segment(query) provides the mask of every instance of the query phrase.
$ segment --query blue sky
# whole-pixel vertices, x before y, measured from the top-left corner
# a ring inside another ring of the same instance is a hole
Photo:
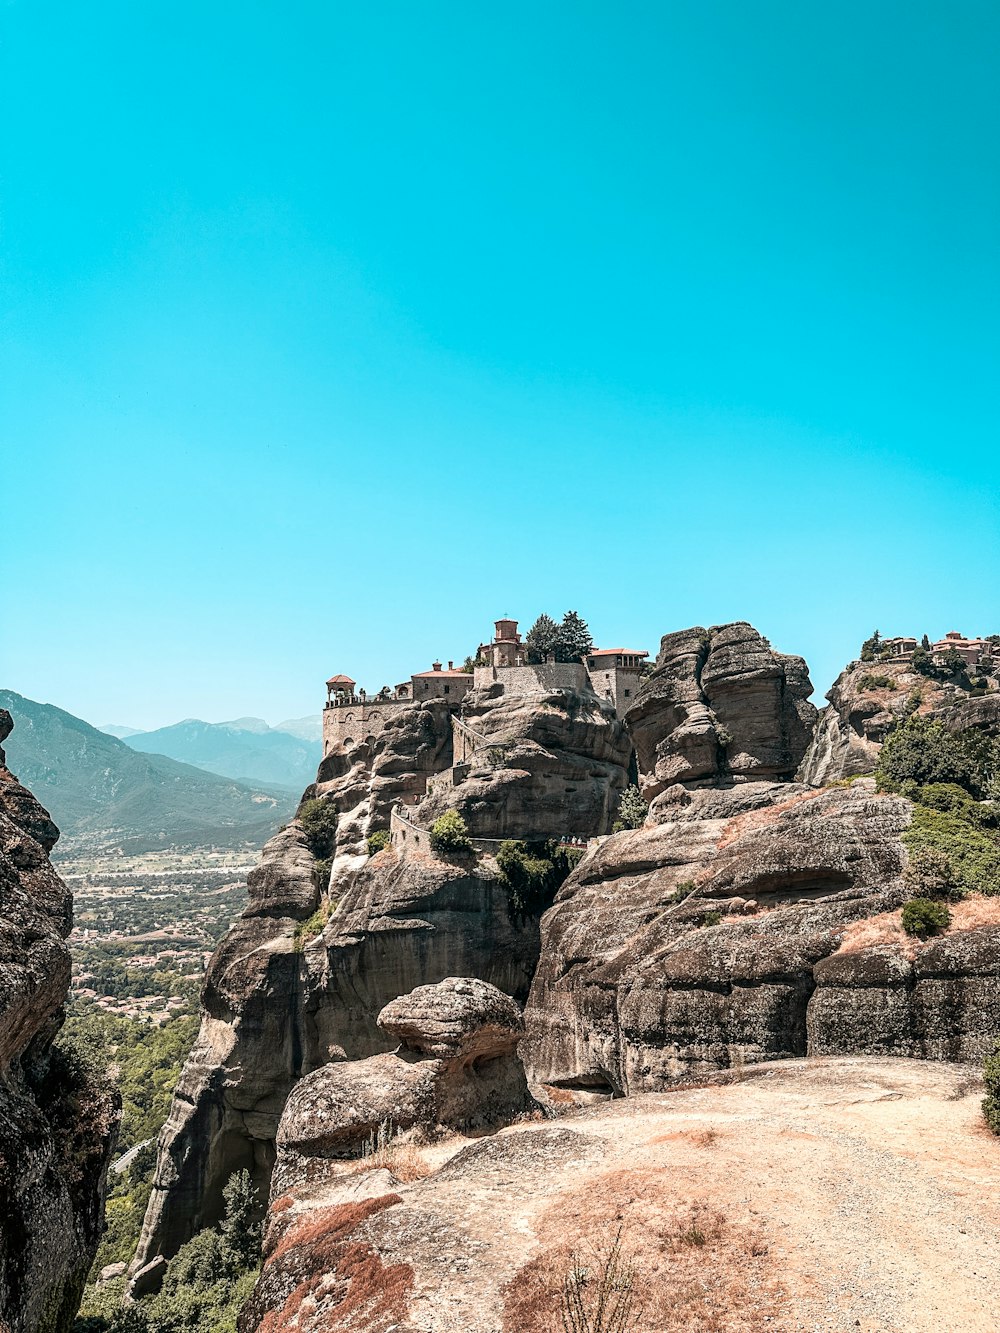
[[[286,718],[315,710],[328,674],[345,670],[372,688],[472,650],[496,615],[580,610],[600,642],[654,649],[665,631],[749,618],[781,649],[805,654],[820,694],[868,633],[1000,630],[998,386],[1000,241],[1000,10],[992,3],[707,3],[605,4],[73,3],[10,0],[0,10],[2,270],[0,683],[88,718],[151,727],[186,716]]]

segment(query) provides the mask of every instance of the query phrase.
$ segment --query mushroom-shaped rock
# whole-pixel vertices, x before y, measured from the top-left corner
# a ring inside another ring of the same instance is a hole
[[[467,1061],[496,1058],[513,1052],[524,1030],[520,1009],[511,998],[489,983],[473,978],[448,978],[439,983],[422,986],[386,1005],[377,1017],[378,1026],[409,1050],[441,1059]]]
[[[271,1190],[279,1193],[307,1182],[311,1185],[337,1172],[337,1160],[359,1156],[374,1133],[384,1126],[394,1134],[414,1128],[499,1128],[535,1107],[516,1048],[524,1025],[516,1002],[495,987],[478,979],[450,978],[437,984],[422,986],[390,1003],[379,1015],[379,1026],[402,1043],[396,1051],[353,1062],[332,1062],[301,1078],[287,1101],[277,1135],[278,1158]]]

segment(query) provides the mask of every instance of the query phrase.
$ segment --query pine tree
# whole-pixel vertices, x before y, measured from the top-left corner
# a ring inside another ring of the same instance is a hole
[[[877,628],[871,637],[864,642],[861,651],[861,661],[870,661],[875,660],[881,650],[882,642],[880,633]]]
[[[921,639],[921,648],[926,652],[930,652],[931,646],[928,635],[924,633]]]
[[[586,622],[574,611],[567,611],[560,626],[556,650],[557,660],[564,662],[580,662],[593,649],[593,642]]]
[[[642,826],[648,813],[648,805],[643,799],[638,787],[630,784],[623,792],[619,805],[617,822],[623,829],[636,829]]]
[[[543,662],[549,654],[555,650],[559,639],[559,627],[551,617],[543,613],[536,620],[526,636],[525,644],[528,651],[529,662],[537,664]]]
[[[258,1216],[257,1193],[247,1170],[241,1170],[232,1175],[224,1189],[225,1215],[220,1227],[223,1248],[231,1254],[240,1268],[253,1269],[260,1263],[261,1253],[262,1226]]]

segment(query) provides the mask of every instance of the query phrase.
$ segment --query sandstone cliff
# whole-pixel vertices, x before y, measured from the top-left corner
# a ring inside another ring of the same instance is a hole
[[[139,1293],[157,1282],[160,1255],[170,1257],[193,1233],[221,1216],[223,1187],[233,1171],[247,1168],[267,1198],[279,1120],[289,1093],[298,1080],[332,1061],[368,1057],[392,1045],[375,1020],[386,1003],[418,986],[458,974],[483,978],[524,1003],[538,958],[538,921],[514,917],[489,858],[446,860],[415,852],[405,856],[390,847],[369,858],[365,841],[368,829],[387,826],[392,805],[451,762],[451,722],[442,705],[407,705],[375,741],[327,756],[308,795],[337,807],[336,845],[327,884],[318,876],[318,862],[297,819],[265,846],[260,866],[248,877],[249,907],[217,948],[205,977],[202,1030],[184,1070],[160,1141],[154,1187],[132,1273]],[[318,911],[330,913],[325,927],[317,920],[311,937],[302,929]]]
[[[70,959],[65,940],[72,927],[72,897],[49,863],[49,853],[59,834],[46,812],[8,770],[0,748],[0,1326],[14,1333],[64,1333],[72,1324],[102,1229],[105,1178],[118,1111],[114,1100],[79,1063],[54,1046],[70,981]],[[0,709],[0,743],[12,730],[10,714]]]
[[[1000,1028],[1000,937],[988,910],[976,918],[956,912],[948,937],[919,948],[898,929],[898,908],[911,893],[902,879],[907,857],[902,838],[913,812],[907,799],[877,794],[872,780],[816,791],[824,780],[872,769],[885,734],[908,709],[939,717],[955,728],[995,726],[997,694],[971,698],[967,688],[927,680],[904,668],[848,669],[835,687],[809,747],[805,664],[773,653],[749,626],[732,626],[665,636],[656,669],[625,718],[635,740],[640,782],[652,802],[644,828],[610,837],[588,853],[543,919],[541,956],[526,1014],[528,1037],[522,1049],[533,1078],[545,1084],[619,1094],[659,1088],[687,1075],[781,1056],[864,1052],[981,1060]],[[807,784],[788,781],[798,764]]]
[[[800,763],[811,736],[817,710],[807,701],[812,688],[803,658],[776,653],[751,625],[741,622],[706,630],[700,627],[665,635],[653,670],[625,716],[634,743],[643,793],[649,801],[674,783],[711,784],[724,780],[743,781],[791,777]]]
[[[416,811],[419,822],[427,826],[448,807],[460,811],[474,835],[489,838],[545,838],[604,834],[610,829],[620,794],[626,784],[632,746],[625,728],[607,701],[602,700],[581,682],[581,688],[545,689],[541,684],[508,693],[501,682],[472,692],[465,699],[463,716],[470,741],[468,758],[435,781],[429,795]]]
[[[1000,736],[1000,692],[976,696],[971,691],[967,679],[940,680],[918,673],[910,663],[852,662],[840,675],[827,695],[828,705],[821,711],[813,738],[797,773],[800,780],[815,786],[874,770],[883,741],[904,714],[913,710],[923,716],[944,720],[953,728],[977,727]]]

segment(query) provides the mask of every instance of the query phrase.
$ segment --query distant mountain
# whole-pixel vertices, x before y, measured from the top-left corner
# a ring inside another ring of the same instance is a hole
[[[272,729],[259,719],[243,718],[232,722],[213,724],[191,719],[153,731],[131,735],[125,741],[132,749],[148,754],[161,754],[212,773],[242,781],[287,788],[297,796],[315,779],[322,748],[319,740],[303,740],[282,730]]]
[[[298,719],[289,720],[276,724],[272,730],[288,733],[301,739],[318,742],[322,742],[322,714],[316,714]]]
[[[0,707],[10,710],[16,726],[5,745],[9,767],[49,810],[64,835],[56,851],[108,850],[116,848],[131,854],[166,848],[216,847],[237,849],[261,845],[293,811],[298,793],[275,790],[262,784],[241,784],[158,754],[145,754],[54,706],[37,703],[8,690],[0,690]]]
[[[98,726],[97,730],[117,738],[122,739],[135,735],[140,734],[140,729],[112,724],[105,724]]]

